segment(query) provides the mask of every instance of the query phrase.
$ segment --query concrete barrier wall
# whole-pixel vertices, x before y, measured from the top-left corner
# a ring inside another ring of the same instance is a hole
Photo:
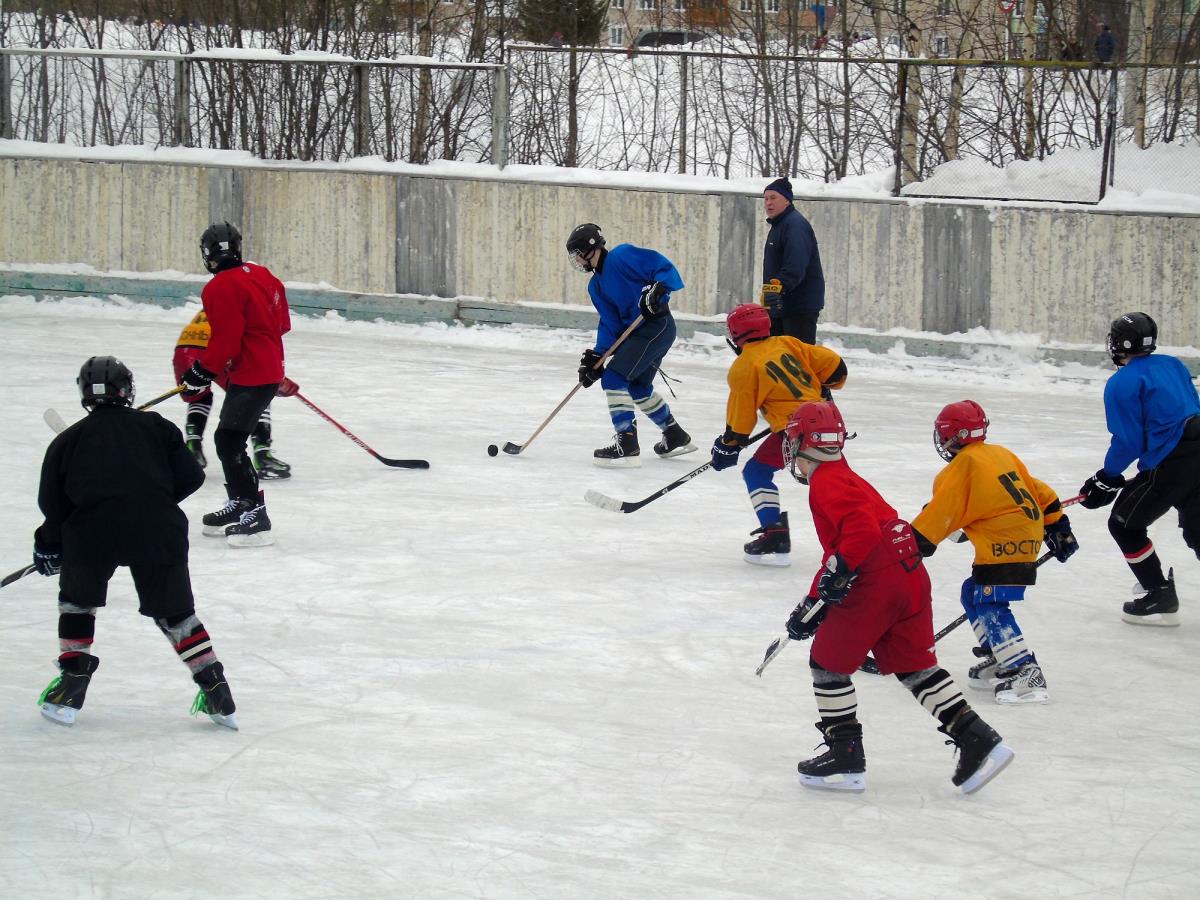
[[[247,256],[268,265],[287,281],[324,283],[354,295],[415,294],[475,298],[507,304],[526,300],[587,306],[586,276],[568,266],[562,242],[573,226],[584,220],[601,224],[610,243],[630,242],[659,249],[677,264],[687,286],[672,303],[679,312],[713,316],[757,295],[765,229],[759,196],[539,183],[527,180],[474,179],[261,165],[241,167],[0,157],[0,261],[11,263],[87,263],[102,271],[201,271],[197,237],[209,221],[227,218],[242,227]],[[903,200],[798,200],[818,234],[828,284],[825,321],[880,330],[903,328],[948,334],[979,326],[1066,342],[1099,344],[1113,315],[1140,307],[1158,318],[1165,345],[1200,347],[1200,217],[1133,215],[1084,210],[968,206]],[[387,308],[387,296],[373,296],[364,308]]]

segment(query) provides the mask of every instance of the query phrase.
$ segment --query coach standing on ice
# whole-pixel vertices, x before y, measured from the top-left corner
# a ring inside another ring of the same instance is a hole
[[[225,478],[228,501],[220,510],[203,516],[204,534],[211,536],[226,535],[233,547],[264,546],[274,543],[263,494],[258,487],[258,475],[246,451],[248,439],[264,410],[271,402],[285,376],[282,336],[290,330],[290,316],[284,285],[265,267],[242,261],[240,232],[228,222],[211,224],[202,235],[200,245],[205,267],[214,276],[202,291],[202,302],[212,332],[206,351],[181,377],[187,399],[204,391],[219,374],[227,374],[228,386],[214,440]]]
[[[762,302],[770,314],[772,322],[771,335],[787,335],[815,345],[817,320],[824,305],[825,285],[817,240],[813,228],[807,219],[794,208],[792,187],[788,178],[779,178],[768,185],[764,192],[764,208],[770,228],[763,253]]]

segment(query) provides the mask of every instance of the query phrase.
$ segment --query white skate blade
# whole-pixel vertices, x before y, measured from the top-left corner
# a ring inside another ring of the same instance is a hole
[[[982,788],[1001,772],[1013,760],[1014,752],[1006,745],[1001,743],[994,747],[977,771],[961,785],[962,792],[967,795],[972,794]]]
[[[275,543],[273,534],[269,531],[245,535],[241,534],[233,534],[228,536],[228,545],[232,548],[249,548],[270,546]]]
[[[77,710],[71,707],[48,703],[43,703],[41,707],[41,712],[44,717],[57,724],[65,726],[71,726],[75,723]]]
[[[662,454],[657,454],[660,459],[668,459],[673,458],[696,451],[698,448],[693,444],[690,443]]]
[[[287,471],[267,469],[257,471],[259,480],[281,480],[291,478],[291,472]]]
[[[1176,627],[1180,625],[1178,613],[1159,613],[1142,616],[1122,612],[1122,620],[1130,624],[1144,626],[1169,627]]]
[[[634,468],[642,466],[641,459],[639,455],[638,457],[622,457],[613,459],[597,457],[593,457],[593,461],[594,465],[604,468]]]
[[[841,774],[821,777],[798,773],[799,780],[802,785],[811,789],[861,793],[866,790],[865,773]]]
[[[750,564],[755,565],[771,567],[785,567],[790,566],[790,555],[783,553],[777,553],[773,554],[764,554],[760,555],[744,554],[744,561]]]
[[[224,537],[226,528],[233,523],[229,523],[225,525],[216,526],[212,525],[204,525],[202,529],[203,535],[211,537]]]
[[[1030,704],[1043,704],[1049,702],[1048,690],[1039,688],[1021,694],[1013,690],[1006,690],[995,693],[995,700],[998,704],[1007,705]]]
[[[218,725],[229,728],[235,731],[239,730],[236,718],[236,714],[232,713],[228,715],[214,714],[209,714],[212,721]]]

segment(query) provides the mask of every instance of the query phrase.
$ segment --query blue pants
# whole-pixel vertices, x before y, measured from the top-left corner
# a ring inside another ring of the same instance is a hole
[[[626,431],[634,427],[634,406],[639,407],[659,428],[664,428],[671,417],[670,408],[654,390],[653,381],[663,358],[674,342],[677,331],[673,317],[668,314],[643,323],[624,341],[608,361],[601,378],[615,432]]]
[[[1027,648],[1023,634],[1010,607],[1009,603],[1024,600],[1026,587],[1022,585],[977,585],[972,577],[963,582],[960,595],[960,601],[981,645],[989,647],[1000,668],[1009,669],[1032,657],[1032,652]]]

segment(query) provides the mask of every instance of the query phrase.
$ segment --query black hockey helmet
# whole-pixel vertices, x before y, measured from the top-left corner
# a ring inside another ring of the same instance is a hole
[[[241,247],[242,237],[238,229],[227,221],[219,223],[213,223],[204,232],[200,240],[200,248],[206,269],[211,273],[217,273],[224,263],[240,264],[242,262]]]
[[[81,367],[77,380],[82,406],[89,411],[100,405],[121,406],[129,406],[133,404],[135,391],[133,375],[130,370],[119,360],[111,356],[90,357]]]
[[[577,226],[572,230],[566,242],[566,248],[570,262],[578,271],[591,271],[592,267],[587,263],[587,259],[595,249],[605,248],[605,240],[598,225],[591,223],[585,223]]]
[[[1107,349],[1114,363],[1119,366],[1124,364],[1126,357],[1150,353],[1155,351],[1158,331],[1156,323],[1147,313],[1135,312],[1120,316],[1112,321],[1107,339]]]

